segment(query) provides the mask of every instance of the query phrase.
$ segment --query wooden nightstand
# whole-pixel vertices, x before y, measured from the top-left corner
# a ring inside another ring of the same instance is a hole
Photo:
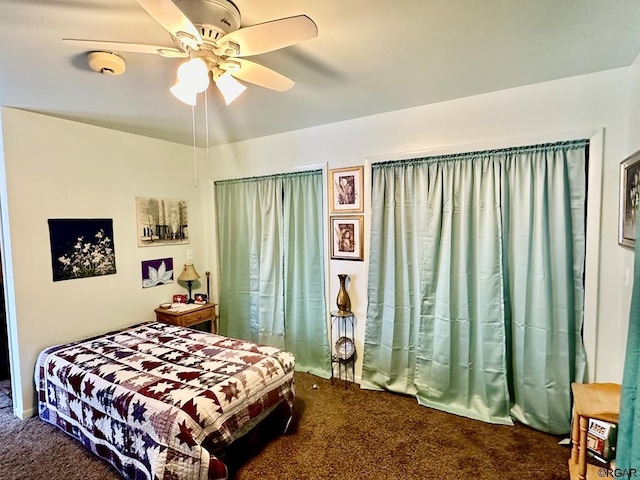
[[[571,441],[572,445],[571,456],[569,463],[570,480],[593,480],[604,477],[611,470],[587,463],[587,452],[588,424],[590,418],[616,424],[618,423],[621,391],[621,385],[613,383],[591,383],[586,384],[572,383],[571,387],[574,396]]]
[[[164,309],[159,307],[155,309],[156,317],[157,321],[184,327],[188,327],[209,321],[211,325],[210,329],[211,333],[216,333],[217,328],[216,321],[216,314],[215,312],[216,304],[208,303],[185,311],[174,311],[171,309]]]

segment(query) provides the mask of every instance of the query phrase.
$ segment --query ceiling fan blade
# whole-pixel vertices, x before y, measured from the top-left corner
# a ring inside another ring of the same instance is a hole
[[[299,15],[254,25],[239,29],[221,37],[218,43],[222,45],[226,42],[231,42],[239,45],[239,52],[236,56],[242,57],[260,54],[283,48],[316,37],[319,33],[316,25],[307,15]]]
[[[282,92],[289,90],[295,85],[294,81],[268,68],[254,62],[244,59],[234,59],[233,62],[241,64],[239,69],[229,69],[228,72],[233,76],[241,80],[261,86],[270,89]]]
[[[152,45],[121,42],[112,42],[91,40],[73,39],[62,39],[63,43],[70,45],[79,47],[88,50],[126,52],[149,54],[156,54],[168,58],[184,58],[190,56],[186,53],[173,47],[168,47]]]
[[[200,34],[194,25],[174,3],[170,0],[137,0],[138,4],[155,20],[172,35],[190,47],[197,49],[203,42]]]

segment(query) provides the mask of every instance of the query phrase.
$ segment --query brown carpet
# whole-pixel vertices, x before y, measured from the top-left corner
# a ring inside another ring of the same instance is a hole
[[[297,373],[295,417],[290,434],[281,437],[282,417],[275,415],[266,420],[260,428],[239,441],[229,449],[224,458],[230,468],[231,477],[238,480],[389,479],[485,480],[534,478],[538,480],[563,480],[568,477],[567,462],[570,452],[568,448],[558,445],[559,438],[541,433],[519,424],[512,426],[491,425],[419,406],[414,398],[389,393],[361,390],[356,384],[345,390],[341,381],[335,384],[308,374]],[[7,397],[0,399],[0,479],[97,480],[115,480],[120,478],[108,464],[94,458],[80,445],[53,427],[36,418],[21,421],[12,415]]]
[[[12,393],[11,392],[11,384],[10,379],[6,379],[4,380],[0,380],[0,394],[3,394],[9,397],[11,397]]]

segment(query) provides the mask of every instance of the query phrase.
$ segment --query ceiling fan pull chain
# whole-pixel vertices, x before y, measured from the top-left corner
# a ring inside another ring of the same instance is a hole
[[[209,133],[208,112],[208,103],[207,90],[205,90],[204,93],[205,116],[206,140],[206,158],[208,161],[209,157]]]
[[[194,183],[196,188],[198,187],[197,174],[197,160],[196,139],[196,135],[195,112],[195,106],[192,105],[192,120],[193,142],[193,151],[194,173]]]

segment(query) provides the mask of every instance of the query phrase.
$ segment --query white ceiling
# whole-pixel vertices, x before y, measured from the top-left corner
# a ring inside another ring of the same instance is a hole
[[[215,89],[209,89],[209,143],[213,145],[263,136],[399,109],[630,65],[640,51],[640,0],[233,0],[242,13],[242,27],[297,14],[307,14],[318,25],[319,37],[285,49],[250,58],[297,81],[293,89],[282,94],[253,85],[229,107],[225,106]],[[122,76],[108,77],[88,70],[85,51],[62,43],[62,37],[174,46],[166,32],[133,0],[0,0],[0,104],[177,142],[189,145],[193,142],[191,108],[177,101],[169,92],[179,60],[150,55],[123,53],[128,68]],[[201,104],[195,110],[198,144],[206,144],[205,110]]]

